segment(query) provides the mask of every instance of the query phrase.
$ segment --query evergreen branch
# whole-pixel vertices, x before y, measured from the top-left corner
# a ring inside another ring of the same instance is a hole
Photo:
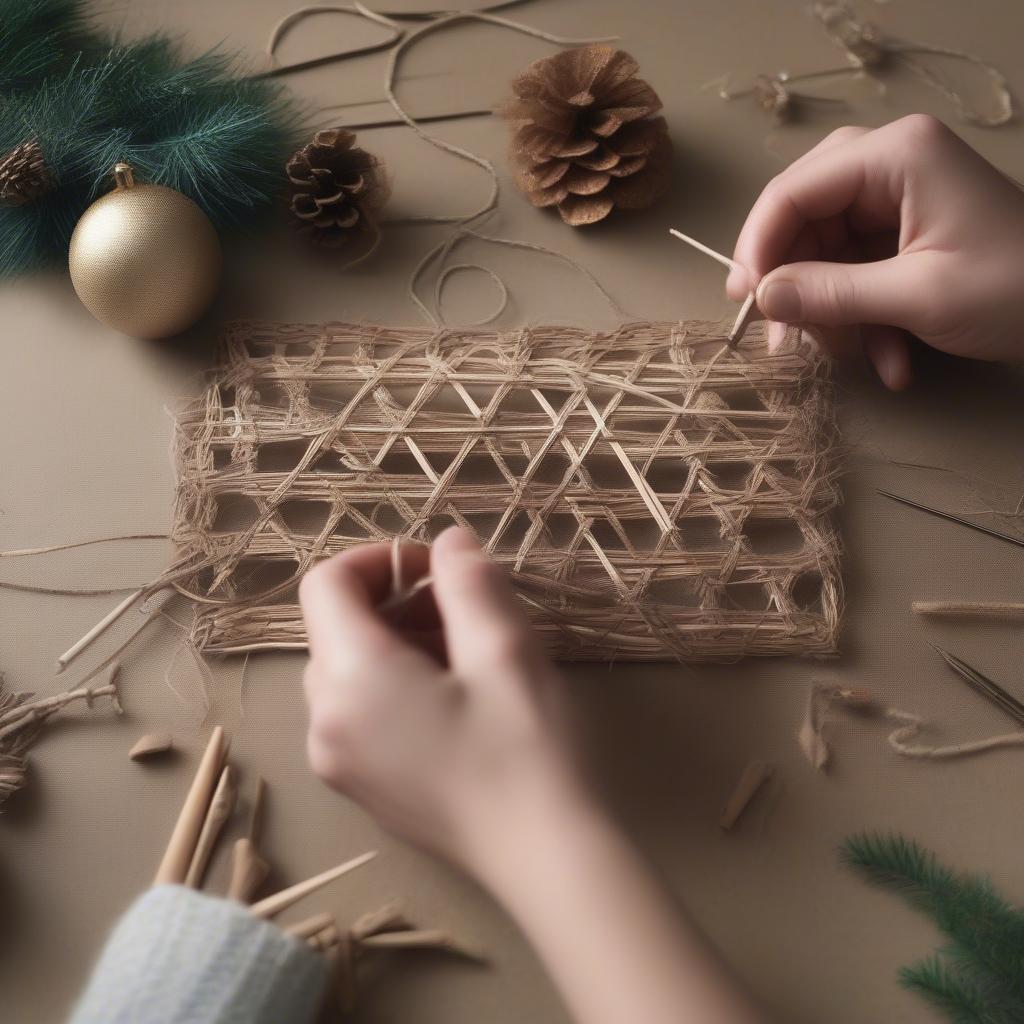
[[[0,95],[35,86],[47,75],[59,69],[73,54],[97,45],[99,39],[88,30],[83,0],[0,0]]]
[[[841,851],[843,860],[873,882],[895,890],[913,906],[929,915],[951,941],[945,952],[948,961],[928,961],[903,973],[904,980],[923,992],[932,981],[932,991],[950,993],[957,984],[964,986],[965,997],[983,999],[996,1021],[1024,1021],[1024,915],[1000,896],[985,877],[952,872],[916,843],[899,836],[861,835],[848,838]]]
[[[925,960],[900,970],[899,977],[902,986],[921,995],[937,1009],[944,1013],[954,1024],[1013,1024],[1022,1020],[1019,1005],[1015,1007],[995,1004],[990,994],[959,972],[953,970],[936,955]]]
[[[202,207],[217,227],[236,226],[251,221],[254,211],[267,207],[284,182],[284,164],[295,140],[291,134],[301,112],[278,84],[241,79],[234,74],[235,58],[224,52],[210,52],[183,62],[168,37],[154,36],[136,43],[109,45],[101,52],[81,53],[53,75],[0,106],[0,153],[31,139],[39,144],[58,187],[28,205],[0,208],[0,278],[64,259],[74,226],[88,205],[112,186],[111,169],[119,160],[134,164],[138,181],[164,184],[185,193]],[[37,5],[69,3],[73,0],[30,0]],[[2,6],[17,0],[0,0]]]

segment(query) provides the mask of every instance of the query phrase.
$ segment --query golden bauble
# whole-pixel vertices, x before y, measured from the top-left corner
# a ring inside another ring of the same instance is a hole
[[[115,169],[116,188],[93,203],[77,223],[70,242],[69,267],[72,283],[83,304],[99,321],[129,336],[151,339],[167,337],[183,331],[198,320],[211,303],[218,287],[222,264],[221,246],[213,225],[195,202],[178,192],[160,185],[134,182],[130,168],[120,163]]]

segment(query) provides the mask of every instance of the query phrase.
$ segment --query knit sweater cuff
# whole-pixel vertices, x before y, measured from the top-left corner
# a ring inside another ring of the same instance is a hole
[[[142,1021],[155,1024],[307,1024],[316,1015],[328,975],[324,958],[274,926],[249,914],[240,904],[169,884],[146,891],[129,909],[110,936],[98,964],[70,1020],[70,1024],[125,1024]]]

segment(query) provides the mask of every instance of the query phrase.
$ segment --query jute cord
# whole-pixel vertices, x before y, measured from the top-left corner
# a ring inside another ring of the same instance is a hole
[[[831,759],[831,745],[827,739],[826,730],[832,707],[840,707],[893,723],[897,726],[888,734],[887,743],[895,751],[905,757],[923,760],[949,760],[983,753],[993,750],[1024,746],[1024,729],[981,739],[941,745],[931,745],[914,742],[929,727],[925,717],[880,703],[867,690],[847,688],[815,680],[809,691],[807,705],[798,738],[802,750],[814,768],[824,771]]]
[[[414,16],[408,12],[386,15],[357,2],[350,5],[319,5],[300,8],[281,19],[272,29],[266,51],[272,60],[281,37],[299,22],[312,14],[331,12],[361,17],[388,28],[392,34],[379,43],[273,69],[272,74],[280,74],[332,60],[347,58],[388,49],[390,53],[384,80],[384,96],[397,115],[397,123],[408,127],[424,141],[446,153],[483,169],[491,182],[486,200],[476,210],[463,214],[438,214],[416,215],[382,221],[386,224],[456,224],[458,229],[427,252],[411,273],[407,291],[409,299],[431,325],[439,328],[446,324],[441,299],[444,285],[454,272],[476,271],[487,275],[499,289],[499,304],[493,312],[470,326],[481,326],[498,318],[507,307],[508,291],[503,279],[494,270],[477,263],[461,263],[445,268],[445,261],[455,246],[469,238],[500,246],[521,249],[561,260],[580,272],[594,285],[620,319],[626,319],[626,313],[583,266],[571,258],[539,244],[487,235],[478,230],[497,207],[501,184],[493,162],[465,148],[428,134],[398,100],[395,90],[400,63],[410,47],[426,35],[466,21],[493,25],[563,47],[613,41],[616,37],[567,38],[489,13],[512,4],[494,4],[469,12],[437,12],[425,24],[409,33],[394,20]],[[418,292],[421,279],[435,263],[438,268],[431,309]],[[347,270],[369,259],[378,249],[382,238],[378,232],[368,249],[342,267]],[[381,127],[393,122],[371,122],[360,127]]]

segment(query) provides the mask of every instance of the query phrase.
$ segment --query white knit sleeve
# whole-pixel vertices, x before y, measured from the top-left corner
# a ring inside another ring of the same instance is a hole
[[[274,926],[249,914],[241,905],[170,884],[149,890],[132,905],[113,931],[68,1024],[282,1024],[305,1024],[315,1018],[328,975],[324,958]]]

